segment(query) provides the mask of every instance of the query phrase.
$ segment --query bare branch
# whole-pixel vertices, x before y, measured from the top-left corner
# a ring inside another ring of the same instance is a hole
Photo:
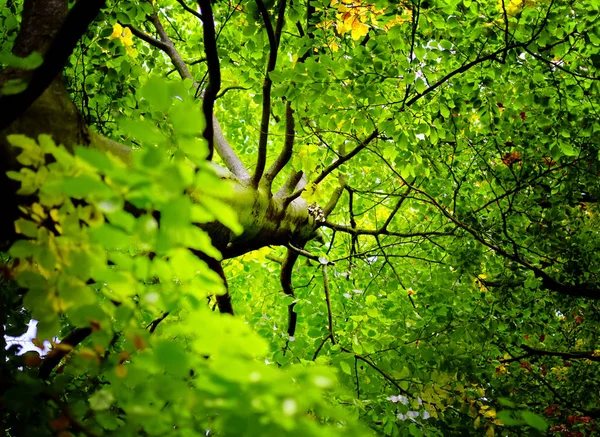
[[[350,354],[357,359],[362,361],[368,365],[381,375],[384,379],[394,386],[401,393],[406,395],[410,395],[410,393],[400,387],[400,385],[386,372],[381,369],[373,362],[369,359],[361,355],[357,354],[350,350],[342,346],[341,345],[340,349],[345,352]]]
[[[189,79],[193,81],[195,87],[199,86],[181,57],[174,44],[164,30],[160,21],[156,15],[149,17],[156,29],[161,39],[161,42],[128,25],[134,35],[139,37],[153,46],[162,50],[168,55],[179,74],[182,79]],[[223,135],[222,130],[216,118],[213,113],[212,119],[213,139],[213,146],[229,170],[242,181],[246,182],[250,179],[250,175],[241,161]],[[192,64],[206,61],[206,57],[201,59],[192,63]]]
[[[398,212],[411,189],[410,185],[406,191],[399,200],[396,205],[394,209],[390,214],[381,228],[381,229],[386,230],[389,225],[393,219],[393,218],[397,212]]]
[[[162,43],[163,43],[164,47],[154,46],[164,51],[169,57],[182,79],[189,79],[195,81],[187,66],[181,57],[174,44],[164,29],[156,13],[147,17],[153,24],[156,29]],[[132,32],[133,34],[133,27]]]
[[[147,327],[148,328],[150,333],[154,333],[154,332],[158,326],[170,313],[168,312],[164,312],[161,316],[152,321]]]
[[[288,246],[288,249],[297,254],[300,255],[304,256],[304,257],[320,263],[319,257],[309,252],[304,249],[296,247],[290,243],[288,243],[287,248]]]
[[[600,354],[598,354],[594,351],[563,352],[559,351],[553,351],[537,349],[524,344],[523,343],[520,347],[527,352],[527,354],[507,360],[502,360],[502,362],[506,362],[515,361],[529,357],[536,356],[550,356],[559,357],[567,360],[584,359],[597,362],[600,362]]]
[[[237,86],[231,86],[224,88],[216,97],[216,99],[218,99],[224,96],[228,91],[237,90],[247,90],[251,89],[249,87]]]

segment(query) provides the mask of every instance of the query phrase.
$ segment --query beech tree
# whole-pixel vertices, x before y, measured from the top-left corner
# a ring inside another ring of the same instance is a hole
[[[2,428],[5,435],[200,435],[542,435],[594,435],[600,413],[599,342],[599,122],[600,6],[594,1],[568,0],[296,0],[1,0],[0,147],[2,151],[2,339]],[[8,339],[24,333],[31,318],[38,322],[35,344],[46,351],[21,353]]]

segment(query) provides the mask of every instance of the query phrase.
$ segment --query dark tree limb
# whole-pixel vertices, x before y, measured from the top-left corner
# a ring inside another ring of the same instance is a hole
[[[353,235],[372,235],[370,236],[387,235],[402,238],[425,237],[432,237],[455,236],[455,232],[443,232],[439,231],[421,232],[412,232],[403,233],[390,231],[386,229],[365,229],[355,228],[328,222],[324,222],[324,226],[337,231],[347,233]]]
[[[324,286],[325,299],[327,308],[328,322],[328,329],[332,343],[332,345],[336,343],[334,332],[333,319],[331,304],[330,292],[329,279],[327,268],[327,264],[323,264],[322,267],[323,282]]]
[[[221,82],[221,77],[220,66],[216,42],[216,38],[214,18],[210,0],[197,0],[201,10],[203,25],[204,49],[207,62],[209,82],[204,94],[202,107],[206,122],[206,127],[203,135],[208,144],[209,151],[208,160],[212,160],[214,149],[214,134],[213,117],[214,103],[220,90]]]
[[[207,264],[209,268],[219,275],[223,281],[225,288],[225,293],[220,295],[215,296],[220,313],[226,313],[234,316],[234,311],[232,306],[228,283],[222,267],[221,262],[213,258],[208,256],[202,252],[194,251],[195,255],[197,256]]]
[[[33,71],[27,87],[23,92],[17,94],[0,96],[0,131],[4,130],[22,115],[31,105],[50,85],[63,68],[78,42],[95,18],[100,10],[105,6],[105,0],[88,0],[75,3],[44,56],[44,61],[41,66]],[[23,56],[30,53],[16,53]]]
[[[357,354],[350,350],[342,346],[341,345],[340,349],[345,352],[351,354],[354,358],[359,360],[365,363],[378,373],[389,383],[399,390],[399,392],[410,397],[410,393],[403,389],[399,385],[394,378],[393,378],[386,372],[380,368],[373,362],[369,359],[361,355]]]
[[[289,337],[293,337],[295,335],[297,320],[297,314],[294,310],[295,304],[296,304],[294,290],[292,282],[293,272],[294,265],[300,254],[288,248],[286,255],[281,266],[280,283],[285,294],[289,296],[293,299],[292,303],[288,305],[288,325],[287,332]]]
[[[58,347],[51,350],[46,356],[42,362],[39,369],[39,377],[44,380],[48,379],[52,371],[68,353],[92,333],[92,329],[88,327],[84,328],[75,328],[62,340],[60,344],[63,347]]]
[[[268,12],[262,0],[255,0],[265,26],[269,42],[270,49],[265,78],[263,83],[262,104],[262,112],[258,150],[257,163],[252,180],[252,186],[257,187],[263,175],[266,164],[267,150],[267,144],[269,133],[269,127],[271,108],[271,92],[272,82],[269,73],[275,69],[277,58],[277,54],[282,30],[284,22],[284,15],[286,4],[286,0],[280,0],[278,6],[278,13],[276,29],[273,28]]]
[[[221,90],[217,96],[216,95],[216,99],[218,99],[224,96],[228,91],[237,90],[247,90],[251,89],[249,87],[237,86],[230,86]]]
[[[147,327],[150,333],[154,333],[154,332],[158,326],[170,313],[168,312],[164,312],[161,316],[152,321]]]
[[[538,349],[523,344],[519,346],[529,354],[525,356],[550,356],[559,357],[566,360],[585,359],[596,362],[600,362],[600,354],[593,351],[567,352],[553,351]]]

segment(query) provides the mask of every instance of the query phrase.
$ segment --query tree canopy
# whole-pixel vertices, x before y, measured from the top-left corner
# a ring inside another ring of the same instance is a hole
[[[600,312],[599,157],[600,3],[586,0],[119,0],[0,0],[0,121],[2,229],[1,322],[3,344],[1,393],[2,429],[6,436],[246,436],[596,435],[600,416]],[[36,345],[47,351],[21,353],[8,339],[24,333],[31,318],[37,321]]]

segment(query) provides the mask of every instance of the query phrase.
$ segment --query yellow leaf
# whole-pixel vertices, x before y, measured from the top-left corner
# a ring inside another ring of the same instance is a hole
[[[495,435],[494,427],[491,424],[486,431],[485,436],[488,437],[494,437]]]
[[[118,23],[115,23],[113,26],[113,32],[109,38],[110,39],[120,38],[121,35],[123,31],[123,27]]]
[[[496,411],[493,409],[490,410],[485,412],[484,417],[489,418],[495,418],[496,416]]]
[[[366,24],[362,23],[358,20],[354,20],[353,24],[352,22],[352,27],[351,36],[353,40],[358,40],[358,39],[367,35],[369,28]]]

